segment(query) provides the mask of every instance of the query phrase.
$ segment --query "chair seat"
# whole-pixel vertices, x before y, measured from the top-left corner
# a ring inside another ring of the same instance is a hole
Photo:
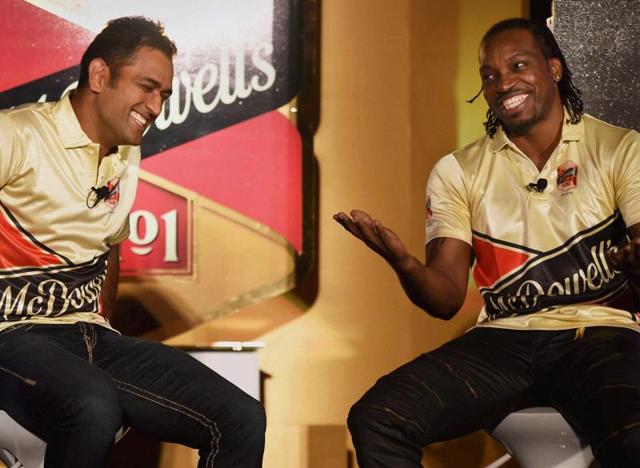
[[[560,413],[551,407],[531,407],[512,413],[502,420],[490,434],[502,443],[514,459],[524,468],[595,468],[600,466],[595,460],[588,444],[581,440],[578,435]]]
[[[7,450],[16,457],[25,468],[44,468],[44,458],[46,447],[46,443],[20,425],[5,412],[0,410],[0,449]],[[4,458],[9,458],[6,454]],[[3,460],[6,464],[8,460]]]
[[[16,460],[20,463],[16,466],[21,466],[25,468],[43,468],[46,448],[46,443],[20,425],[5,412],[0,410],[0,461],[11,467]],[[128,431],[129,427],[122,427],[115,435],[114,443],[117,443]],[[9,454],[1,452],[2,450],[10,452]]]

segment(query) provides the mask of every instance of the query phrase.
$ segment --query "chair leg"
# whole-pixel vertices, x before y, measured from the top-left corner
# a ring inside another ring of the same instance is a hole
[[[0,449],[0,461],[8,468],[25,468],[16,457],[13,453],[6,449]]]

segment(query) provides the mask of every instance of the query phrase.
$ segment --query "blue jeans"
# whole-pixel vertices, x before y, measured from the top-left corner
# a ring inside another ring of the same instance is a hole
[[[47,442],[45,467],[97,468],[104,465],[118,429],[124,425],[164,441],[182,444],[198,449],[200,457],[198,468],[221,467],[261,467],[264,446],[265,414],[261,404],[188,354],[165,345],[120,335],[103,327],[85,322],[72,325],[32,325],[20,324],[0,332],[0,407],[24,427]]]
[[[608,327],[590,327],[581,335],[574,330],[558,331],[520,331],[485,328],[476,328],[436,350],[422,355],[382,378],[352,407],[348,420],[360,468],[421,468],[422,447],[431,443],[456,438],[477,430],[494,428],[508,413],[530,406],[552,405],[560,412],[591,446],[596,458],[605,468],[627,468],[640,466],[640,333],[628,329]]]

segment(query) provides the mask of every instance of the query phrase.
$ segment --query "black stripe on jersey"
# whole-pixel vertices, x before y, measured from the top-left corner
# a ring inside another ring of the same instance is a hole
[[[532,258],[523,264],[516,270],[512,272],[507,276],[497,281],[491,290],[495,290],[500,289],[502,285],[510,281],[515,277],[526,271],[533,263],[538,263],[560,251],[565,250],[576,240],[580,238],[588,238],[595,231],[597,231],[616,221],[620,214],[617,209],[613,214],[606,218],[602,221],[570,237],[562,244],[546,252],[540,252],[540,256]]]
[[[499,245],[503,245],[511,249],[534,254],[539,255],[545,253],[522,245],[507,241],[494,238],[486,234],[478,232],[479,231],[472,230],[472,234],[480,238],[487,240],[493,244]]]
[[[62,266],[57,269],[48,269],[29,274],[21,274],[17,272],[10,274],[0,274],[0,321],[21,321],[25,316],[30,317],[38,316],[55,317],[71,313],[84,312],[91,312],[98,313],[100,309],[100,296],[103,283],[106,277],[108,252],[82,265]]]
[[[574,235],[560,246],[530,260],[498,282],[493,288],[480,288],[487,314],[492,319],[516,315],[523,315],[563,305],[601,302],[624,288],[628,282],[626,276],[612,269],[606,259],[606,251],[612,247],[624,245],[628,240],[624,222],[619,212],[615,212],[601,222]]]
[[[49,253],[58,257],[66,263],[70,265],[74,265],[73,264],[70,259],[58,253],[44,244],[38,240],[29,232],[23,227],[4,204],[0,202],[0,205],[7,215],[17,228],[36,245]]]
[[[50,273],[58,271],[72,271],[75,269],[79,269],[92,266],[93,265],[108,257],[109,251],[86,262],[68,265],[62,264],[50,266],[20,268],[20,267],[8,269],[0,269],[0,279],[12,277],[25,276],[32,273]]]

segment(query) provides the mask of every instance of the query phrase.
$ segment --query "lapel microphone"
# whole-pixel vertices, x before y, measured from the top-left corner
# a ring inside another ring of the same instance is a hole
[[[91,187],[91,191],[95,193],[96,199],[97,203],[98,202],[105,199],[109,196],[110,192],[108,186],[104,185],[103,186],[97,187]]]
[[[111,189],[106,185],[98,187],[91,187],[86,200],[86,204],[89,209],[92,209],[98,205],[100,201],[108,199],[119,187],[119,180]]]
[[[532,192],[534,191],[540,193],[544,192],[544,191],[548,184],[547,180],[543,178],[539,178],[536,182],[529,183],[526,188],[530,191]]]

